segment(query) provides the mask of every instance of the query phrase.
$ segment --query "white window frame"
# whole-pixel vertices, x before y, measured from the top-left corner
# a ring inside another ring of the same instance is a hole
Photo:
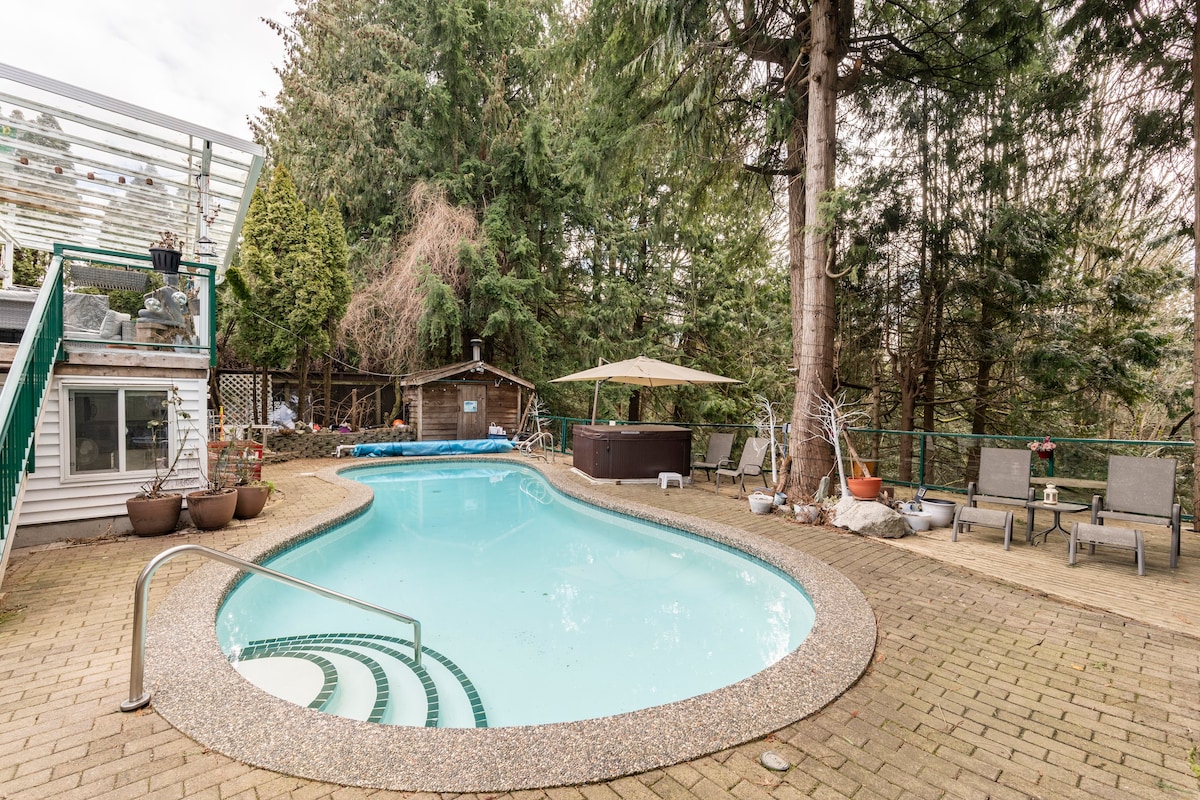
[[[63,483],[85,483],[92,484],[146,482],[154,477],[155,469],[127,470],[125,402],[125,391],[146,392],[161,391],[168,399],[176,384],[159,380],[131,380],[118,383],[105,383],[93,379],[87,380],[64,381],[59,387],[60,421],[62,428],[60,438],[60,478]],[[117,393],[118,463],[115,470],[81,472],[73,471],[76,422],[73,394],[80,391],[113,392]],[[179,445],[179,425],[187,421],[180,418],[174,405],[168,404],[167,431],[167,458],[169,464],[175,458]]]

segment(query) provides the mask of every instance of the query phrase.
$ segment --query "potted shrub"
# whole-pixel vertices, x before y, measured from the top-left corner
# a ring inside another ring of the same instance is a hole
[[[207,480],[207,488],[187,494],[188,511],[192,524],[200,530],[214,530],[225,526],[233,519],[238,497],[237,491],[231,483],[228,474],[227,464],[233,453],[235,445],[231,442],[219,450],[216,465],[209,465]]]
[[[183,240],[171,231],[161,231],[159,240],[152,244],[149,249],[152,259],[153,267],[155,271],[166,274],[178,274],[182,256]]]
[[[142,486],[140,493],[126,500],[127,513],[135,534],[142,536],[160,535],[174,531],[179,521],[183,497],[177,492],[166,491],[165,484],[174,476],[190,432],[189,428],[182,426],[175,452],[168,465],[165,458],[158,457],[159,448],[166,442],[171,408],[177,419],[188,420],[190,415],[178,408],[182,402],[177,387],[172,387],[170,394],[162,404],[167,412],[162,420],[151,420],[147,424],[150,433],[155,477]]]
[[[234,515],[236,519],[250,519],[260,514],[274,489],[273,483],[254,477],[261,473],[255,468],[261,466],[257,452],[249,447],[243,447],[235,454],[234,471],[237,477],[235,488],[237,495],[237,500]]]

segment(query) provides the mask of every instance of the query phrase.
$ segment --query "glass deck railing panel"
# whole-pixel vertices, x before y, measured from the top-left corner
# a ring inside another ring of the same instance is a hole
[[[117,349],[162,350],[174,352],[192,352],[209,355],[209,365],[215,365],[214,308],[214,265],[183,261],[177,274],[159,273],[153,269],[150,256],[59,245],[56,249],[64,258],[64,290],[63,301],[64,335],[69,351]]]

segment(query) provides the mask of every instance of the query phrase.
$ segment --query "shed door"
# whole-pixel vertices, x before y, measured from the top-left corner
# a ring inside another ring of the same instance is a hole
[[[463,384],[458,387],[458,429],[457,434],[459,439],[482,439],[487,438],[488,423],[486,413],[486,387],[481,385]]]

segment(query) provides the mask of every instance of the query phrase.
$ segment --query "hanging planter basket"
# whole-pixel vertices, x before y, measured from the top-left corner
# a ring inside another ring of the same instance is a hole
[[[176,274],[178,273],[182,255],[181,251],[153,247],[149,249],[152,259],[153,267],[155,271],[166,274]]]

